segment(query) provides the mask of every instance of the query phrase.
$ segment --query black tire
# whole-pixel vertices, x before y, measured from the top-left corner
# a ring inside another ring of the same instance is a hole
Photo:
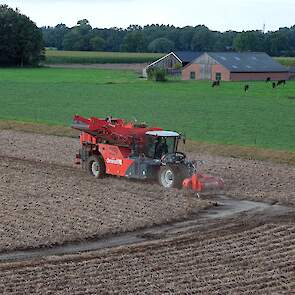
[[[93,155],[88,158],[86,164],[86,169],[89,174],[97,178],[103,178],[106,174],[106,169],[104,161],[102,157],[100,156]]]
[[[183,172],[183,168],[178,165],[165,165],[160,168],[158,176],[158,180],[161,186],[165,187],[166,188],[182,188],[182,184],[185,177]]]

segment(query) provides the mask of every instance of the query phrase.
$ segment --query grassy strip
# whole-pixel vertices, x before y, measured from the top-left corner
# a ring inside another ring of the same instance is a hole
[[[174,130],[184,133],[192,140],[214,144],[235,145],[275,150],[283,150],[295,152],[294,130],[295,122],[294,110],[295,104],[294,94],[295,88],[295,81],[290,81],[284,86],[272,89],[271,84],[263,82],[249,82],[250,88],[249,92],[244,93],[245,82],[223,82],[220,88],[212,88],[210,83],[206,81],[170,81],[166,83],[157,83],[140,79],[134,72],[121,70],[69,69],[4,69],[0,70],[0,120],[11,120],[53,125],[69,126],[72,116],[77,113],[86,117],[96,116],[101,117],[111,115],[129,120],[137,119],[146,122],[152,126],[159,126],[168,130]]]
[[[135,53],[113,52],[92,52],[70,51],[66,51],[46,50],[46,64],[89,64],[120,63],[148,63],[153,61],[163,56],[163,54],[147,53]]]
[[[282,65],[287,66],[295,66],[295,57],[276,57],[275,60],[276,60],[282,64]]]
[[[250,147],[244,147],[236,145],[232,145],[212,144],[204,142],[188,141],[187,142],[184,148],[181,144],[179,149],[184,149],[188,152],[208,153],[209,154],[228,157],[256,160],[269,161],[276,163],[295,165],[295,152],[281,151]],[[32,123],[14,121],[0,120],[0,130],[10,130],[40,134],[68,137],[78,137],[79,132],[68,127],[53,125],[48,125]]]

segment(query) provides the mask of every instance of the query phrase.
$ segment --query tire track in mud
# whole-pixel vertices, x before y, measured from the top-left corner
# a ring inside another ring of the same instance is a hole
[[[263,223],[287,220],[291,220],[295,221],[295,209],[290,207],[250,201],[241,201],[233,200],[223,196],[213,200],[219,205],[210,209],[204,210],[190,219],[183,221],[148,228],[127,233],[111,235],[108,237],[97,239],[93,239],[53,246],[34,249],[28,249],[5,252],[0,254],[0,262],[17,261],[40,258],[48,256],[59,256],[68,255],[117,247],[135,245],[153,241],[157,241],[176,238],[183,235],[188,234],[213,231],[215,236],[217,231],[232,231],[236,229],[242,231],[247,228],[260,225]],[[279,245],[285,247],[288,245]],[[292,245],[289,245],[292,251]],[[247,226],[243,225],[248,222]],[[216,235],[221,235],[221,232]]]
[[[294,281],[295,271],[295,254],[294,250],[295,234],[295,224],[283,221],[280,223],[270,223],[252,228],[245,228],[244,231],[228,232],[223,235],[216,234],[212,237],[204,235],[188,234],[171,239],[145,243],[128,247],[122,247],[60,257],[55,256],[27,261],[0,263],[0,270],[2,277],[0,281],[0,294],[50,294],[59,292],[61,294],[163,294],[169,293],[180,294],[201,294],[293,294],[295,287]]]

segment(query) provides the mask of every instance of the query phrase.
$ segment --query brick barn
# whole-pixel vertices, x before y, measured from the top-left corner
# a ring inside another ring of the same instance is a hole
[[[205,52],[182,69],[182,80],[207,80],[238,81],[265,80],[269,78],[272,80],[289,80],[289,70],[274,60],[268,55],[266,53],[248,52],[241,53],[229,52]]]
[[[147,70],[150,68],[160,68],[164,69],[170,74],[181,74],[181,72],[182,68],[203,54],[203,52],[178,51],[176,51],[168,54],[150,64],[145,68],[143,70],[143,76],[147,76]]]
[[[291,67],[289,67],[289,78],[290,80],[294,80],[295,78],[295,66]]]

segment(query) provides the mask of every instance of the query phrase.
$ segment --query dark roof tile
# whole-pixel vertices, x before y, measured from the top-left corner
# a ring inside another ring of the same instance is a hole
[[[241,53],[229,52],[209,52],[208,54],[219,63],[226,67],[229,71],[234,72],[288,72],[287,68],[283,66],[277,62],[265,53],[259,52],[245,52]]]
[[[205,52],[200,52],[184,51],[174,51],[176,52],[172,52],[184,63],[189,63],[193,61],[195,59],[202,55]]]

